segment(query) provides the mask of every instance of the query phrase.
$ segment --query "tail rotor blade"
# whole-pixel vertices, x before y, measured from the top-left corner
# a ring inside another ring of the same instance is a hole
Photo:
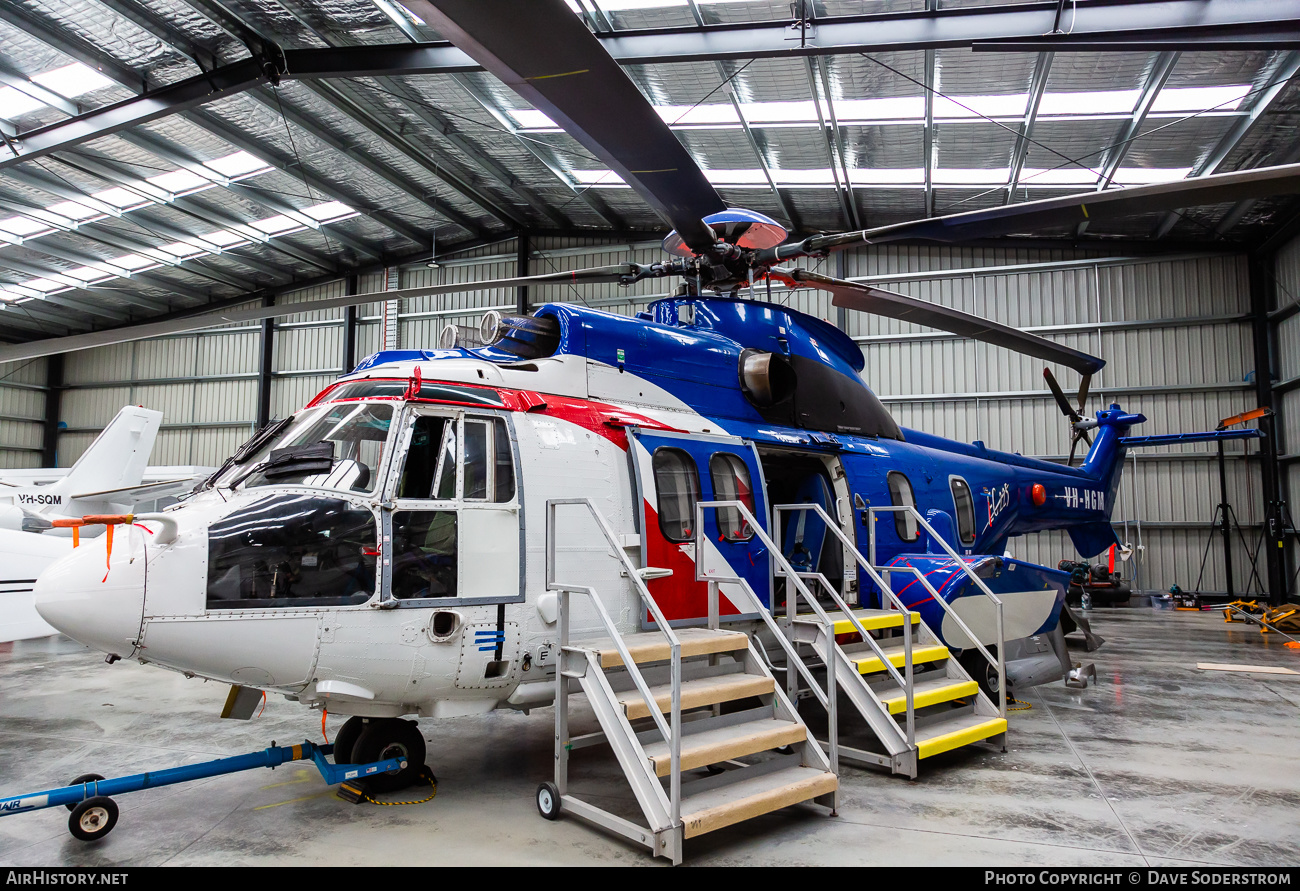
[[[1080,414],[1073,409],[1066,398],[1061,388],[1049,368],[1044,368],[1044,377],[1055,399],[1063,414],[1073,422],[1076,422],[1081,419]]]
[[[1067,466],[1072,466],[1077,444],[1080,438],[1080,431],[1074,431],[1071,436],[1069,456],[1067,460]]]
[[[1089,391],[1092,375],[1091,373],[1086,373],[1082,378],[1078,392],[1078,407],[1077,411],[1081,415],[1085,413],[1085,404]]]

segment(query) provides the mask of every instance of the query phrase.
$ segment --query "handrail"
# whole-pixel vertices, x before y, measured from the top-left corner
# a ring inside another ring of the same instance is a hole
[[[739,510],[749,525],[767,547],[770,555],[792,573],[794,583],[807,600],[815,603],[815,599],[781,553],[780,549],[763,530],[755,517],[745,505],[738,501],[696,502],[695,522],[696,580],[709,580],[709,627],[716,627],[718,619],[718,584],[722,582],[739,584],[742,592],[751,599],[754,612],[761,618],[786,653],[788,664],[795,666],[829,716],[829,749],[828,758],[832,771],[838,774],[838,750],[837,693],[831,653],[834,646],[833,626],[827,629],[828,649],[827,691],[823,691],[811,671],[799,656],[796,650],[746,580],[738,576],[715,578],[700,575],[705,540],[703,514],[706,508],[734,508]]]
[[[670,816],[673,827],[681,824],[681,642],[671,627],[604,517],[589,498],[547,499],[546,550],[546,590],[559,592],[559,630],[561,653],[568,645],[568,593],[586,593],[591,599],[639,692],[643,697],[657,728],[670,749]],[[592,587],[564,585],[555,581],[555,524],[557,507],[566,505],[581,505],[586,507],[621,563],[643,602],[654,618],[659,630],[668,640],[671,653],[671,693],[670,722],[665,722],[647,683],[633,659],[603,603]],[[562,684],[566,682],[562,672],[557,672],[557,683]]]
[[[875,557],[875,515],[877,511],[890,513],[909,512],[929,534],[933,541],[937,541],[962,570],[993,603],[995,608],[998,637],[998,655],[995,659],[947,601],[943,599],[920,570],[910,564],[905,564],[905,568],[914,574],[948,616],[952,617],[968,638],[989,663],[997,667],[999,684],[999,716],[1005,718],[1007,714],[1007,699],[1005,665],[1005,639],[1003,602],[943,537],[939,535],[913,505],[868,507],[871,522],[868,527],[871,557],[873,562]],[[888,572],[897,570],[893,567],[881,567]]]
[[[838,521],[833,520],[820,505],[814,503],[796,504],[776,505],[773,509],[773,526],[779,530],[781,511],[810,510],[816,512],[825,524],[854,555],[856,560],[866,571],[877,586],[904,615],[904,675],[900,677],[883,652],[852,613],[839,595],[826,583],[837,605],[848,617],[863,639],[869,643],[891,675],[904,691],[907,706],[906,719],[907,739],[910,747],[915,744],[915,714],[913,685],[914,669],[912,657],[911,612],[897,597],[890,588],[860,553],[840,527]]]

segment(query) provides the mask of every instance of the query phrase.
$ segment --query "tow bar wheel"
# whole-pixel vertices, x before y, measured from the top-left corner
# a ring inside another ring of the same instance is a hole
[[[548,820],[554,820],[558,818],[560,811],[560,795],[557,787],[553,783],[545,782],[539,785],[536,795],[537,806],[540,814]]]
[[[67,784],[70,786],[84,785],[91,782],[101,781],[106,778],[96,773],[86,773],[75,778]],[[65,805],[68,811],[73,811],[79,802],[72,802]]]
[[[118,807],[112,799],[102,796],[97,796],[82,801],[73,808],[69,820],[69,830],[74,837],[83,841],[94,841],[102,838],[108,834],[116,824],[119,813]]]

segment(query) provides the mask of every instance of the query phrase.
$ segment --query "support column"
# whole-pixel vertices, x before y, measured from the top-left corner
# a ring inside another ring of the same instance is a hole
[[[356,366],[357,306],[349,306],[344,309],[343,355],[341,364],[342,374],[349,374]],[[355,296],[358,292],[358,276],[354,274],[346,276],[345,283],[345,296]]]
[[[1276,417],[1261,419],[1261,428],[1267,436],[1260,443],[1261,473],[1265,512],[1264,547],[1266,563],[1267,590],[1271,604],[1280,605],[1286,602],[1288,582],[1287,538],[1284,527],[1285,503],[1282,493],[1276,436],[1281,426]],[[1249,258],[1249,270],[1256,397],[1259,406],[1278,409],[1273,392],[1273,341],[1275,330],[1268,317],[1275,291],[1274,254],[1254,253]]]
[[[517,241],[517,265],[516,276],[521,277],[529,275],[530,259],[530,240],[526,232],[520,231]],[[516,310],[519,315],[528,315],[529,309],[528,286],[518,286],[516,290]]]
[[[42,467],[51,468],[58,467],[57,458],[59,423],[64,373],[64,354],[55,354],[46,358],[47,372],[42,459]]]
[[[387,300],[381,305],[381,350],[396,350],[400,348],[400,321],[401,299]],[[385,282],[385,290],[392,291],[398,289],[400,280],[400,269],[396,267],[390,267],[386,269]]]
[[[261,354],[258,381],[258,404],[256,425],[259,430],[270,422],[272,372],[274,359],[274,318],[268,318],[261,321]],[[268,296],[263,299],[263,306],[274,306],[274,296]]]
[[[834,253],[835,269],[834,274],[836,278],[844,279],[846,275],[846,269],[845,252],[842,250]],[[836,317],[835,324],[842,331],[847,333],[848,329],[848,314],[846,309],[842,307],[835,307]]]

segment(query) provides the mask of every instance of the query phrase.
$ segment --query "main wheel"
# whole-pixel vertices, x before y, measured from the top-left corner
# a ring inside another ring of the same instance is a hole
[[[412,722],[400,719],[371,719],[364,727],[352,750],[350,764],[363,764],[394,758],[406,759],[407,766],[397,772],[372,775],[366,779],[374,792],[391,792],[408,787],[419,781],[420,772],[424,765],[426,754],[425,742],[416,725]]]
[[[537,788],[536,799],[538,811],[545,819],[556,820],[560,812],[560,794],[557,787],[552,782],[544,782]]]
[[[96,796],[78,803],[73,809],[69,819],[69,829],[72,835],[81,841],[96,841],[107,835],[116,824],[119,812],[118,807],[112,799],[102,796]]]
[[[366,726],[364,719],[358,716],[351,716],[342,726],[336,734],[334,745],[334,763],[338,765],[356,763],[351,757],[356,743]]]
[[[82,785],[90,782],[101,781],[105,779],[102,775],[91,773],[78,776],[71,781],[66,785],[71,786]],[[74,810],[78,803],[75,802],[64,805],[70,811]]]
[[[996,704],[1000,701],[999,694],[999,679],[996,665],[989,662],[977,649],[970,649],[963,653],[959,661],[962,666],[972,678],[977,681],[982,692]],[[998,649],[994,646],[989,646],[988,651],[996,658]]]

